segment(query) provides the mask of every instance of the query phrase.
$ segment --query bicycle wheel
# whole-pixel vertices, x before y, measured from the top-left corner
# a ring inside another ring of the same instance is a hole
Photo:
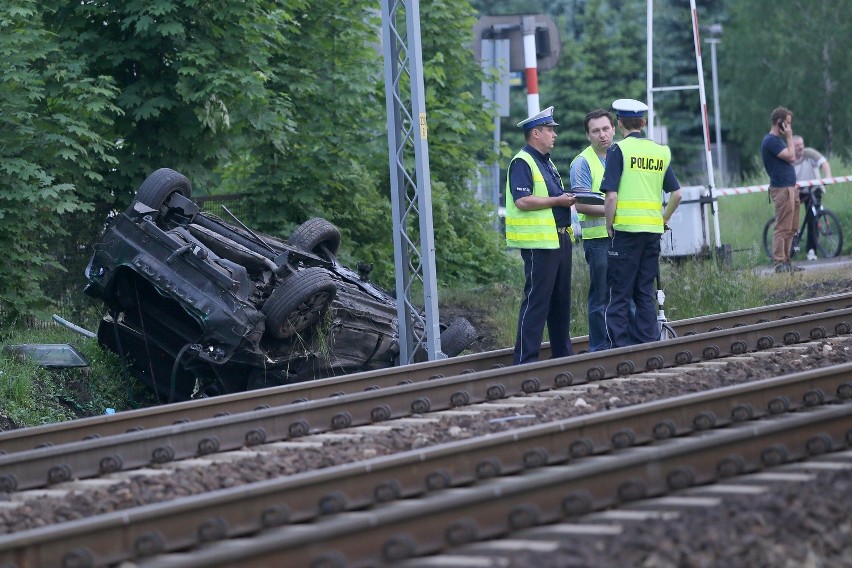
[[[826,210],[822,210],[817,214],[816,225],[817,229],[816,238],[816,244],[822,256],[829,258],[835,257],[840,253],[843,243],[842,229],[838,219],[833,212]]]
[[[763,230],[763,247],[765,253],[769,259],[773,259],[772,249],[773,237],[775,225],[775,218],[773,215],[766,223]]]

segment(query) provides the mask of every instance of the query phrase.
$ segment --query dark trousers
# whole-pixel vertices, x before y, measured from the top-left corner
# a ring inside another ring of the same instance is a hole
[[[594,352],[609,348],[606,331],[605,313],[608,299],[607,286],[607,263],[609,239],[605,238],[584,239],[583,243],[585,258],[589,268],[589,285],[587,310],[588,314],[589,338],[589,351]]]
[[[521,249],[521,255],[524,261],[525,283],[523,297],[520,308],[516,340],[513,357],[513,365],[538,361],[545,323],[548,329],[551,347],[552,358],[562,357],[574,354],[570,336],[572,249],[570,235],[563,233],[559,234],[560,245],[559,249]]]
[[[816,243],[817,221],[815,216],[813,217],[808,217],[806,245],[806,250],[814,250],[816,253]],[[811,203],[811,192],[806,193],[800,193],[800,203],[807,209],[810,209]],[[810,212],[806,210],[806,218],[809,213]]]
[[[617,347],[659,340],[659,329],[656,314],[656,290],[655,281],[659,271],[660,233],[631,233],[616,230],[609,240],[607,277],[608,303],[605,314],[607,333],[610,347]],[[635,306],[635,315],[631,317],[630,308],[631,299]]]

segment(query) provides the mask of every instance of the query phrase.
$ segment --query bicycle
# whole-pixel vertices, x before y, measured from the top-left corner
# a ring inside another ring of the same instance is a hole
[[[809,205],[805,209],[805,214],[800,228],[794,235],[792,244],[791,257],[801,250],[800,242],[806,231],[810,220],[815,218],[815,222],[812,227],[815,231],[814,238],[817,250],[823,258],[832,258],[838,256],[842,248],[843,242],[843,233],[838,217],[831,211],[822,207],[822,196],[825,190],[822,186],[810,186],[800,189],[811,196]],[[763,230],[763,247],[767,256],[772,260],[772,244],[775,225],[775,217],[773,216],[767,221]]]

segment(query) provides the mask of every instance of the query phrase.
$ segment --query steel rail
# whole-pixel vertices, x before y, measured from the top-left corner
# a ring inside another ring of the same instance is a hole
[[[165,502],[0,537],[0,562],[29,566],[101,566],[162,552],[184,549],[211,540],[248,535],[283,524],[303,523],[324,515],[368,507],[543,467],[568,463],[578,459],[748,421],[831,403],[852,401],[852,363],[699,393],[696,393],[614,410],[437,446],[218,491],[173,502]]]
[[[251,411],[260,406],[281,406],[304,400],[316,400],[369,389],[384,388],[407,382],[417,382],[440,376],[446,377],[511,365],[511,348],[367,372],[180,403],[81,419],[0,433],[0,455],[94,438],[122,434],[128,431],[166,426],[170,424],[214,418],[226,412],[232,414]],[[848,293],[737,311],[671,322],[679,336],[684,336],[839,309],[852,307],[852,293]],[[586,348],[588,339],[584,336],[573,340],[578,353]],[[549,344],[544,344],[541,356],[546,360],[550,355]]]
[[[631,448],[613,456],[600,456],[574,463],[530,470],[518,475],[491,479],[472,486],[432,493],[422,498],[384,504],[374,509],[340,514],[313,524],[273,528],[252,537],[213,543],[184,554],[166,554],[136,561],[136,567],[177,568],[191,566],[327,566],[331,567],[392,566],[407,559],[577,516],[619,504],[662,495],[749,472],[753,472],[818,455],[847,449],[852,438],[852,402],[839,405],[825,406],[708,432],[701,436],[673,439],[649,446]]]
[[[596,381],[731,355],[739,355],[781,344],[796,344],[806,337],[814,340],[852,332],[852,308],[672,339],[668,341],[634,346],[404,385],[285,406],[267,408],[209,419],[31,450],[0,456],[0,491],[10,492],[47,486],[71,480],[96,477],[115,472],[300,437],[309,433],[347,428],[351,426],[383,422],[390,419],[497,400],[516,394],[522,394]]]
[[[392,386],[400,382],[422,380],[438,376],[447,376],[505,365],[511,363],[511,348],[444,360],[421,363],[402,367],[362,373],[267,389],[120,413],[0,433],[0,452],[10,452],[36,448],[40,445],[77,441],[88,437],[120,434],[132,427],[137,429],[165,425],[172,422],[215,417],[226,405],[230,413],[253,410],[259,401],[269,406],[284,404],[306,399],[310,400],[343,394],[345,386],[353,386],[350,393],[376,386]],[[852,293],[827,296],[819,298],[694,318],[671,322],[680,335],[687,335],[802,315],[852,306]],[[587,335],[577,339],[579,352],[587,343]],[[545,343],[542,352],[543,359],[549,356],[549,344]],[[278,394],[284,395],[284,399],[279,401]],[[154,424],[146,423],[149,416]],[[70,440],[64,437],[70,431]]]

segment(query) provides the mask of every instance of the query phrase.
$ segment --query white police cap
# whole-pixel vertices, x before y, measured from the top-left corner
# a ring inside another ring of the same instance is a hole
[[[646,104],[634,99],[618,99],[612,103],[612,108],[615,110],[618,117],[644,117],[644,113],[650,108]]]
[[[553,120],[553,113],[554,107],[551,106],[536,114],[531,116],[517,124],[518,127],[523,127],[525,131],[538,126],[544,125],[551,126],[558,126],[558,123]]]

